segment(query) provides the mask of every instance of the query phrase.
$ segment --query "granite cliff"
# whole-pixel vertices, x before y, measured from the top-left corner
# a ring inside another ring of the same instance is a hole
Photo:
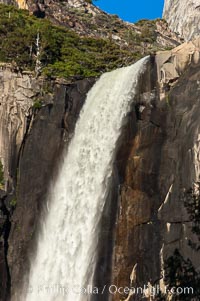
[[[168,22],[170,29],[178,34],[187,41],[199,36],[200,34],[200,27],[199,23],[200,13],[200,4],[199,0],[165,0],[164,12],[163,13],[163,18]]]
[[[99,257],[96,282],[100,287],[106,279],[107,284],[114,283],[119,287],[134,285],[141,286],[146,284],[172,285],[189,281],[190,285],[196,289],[196,300],[198,300],[199,268],[198,259],[199,241],[198,226],[198,213],[194,215],[190,210],[199,210],[199,201],[195,204],[190,190],[198,187],[199,169],[198,152],[199,80],[199,39],[192,43],[186,43],[171,51],[162,52],[152,57],[145,75],[141,80],[141,86],[138,92],[138,100],[129,117],[129,121],[123,131],[121,146],[118,151],[116,166],[117,180],[113,189],[112,197],[106,208],[102,221],[102,233],[104,244],[99,247]],[[16,95],[12,96],[6,107],[1,105],[1,114],[11,117],[10,109],[19,107],[18,111],[22,110],[25,102],[29,101],[29,115],[21,114],[20,122],[23,126],[18,139],[16,134],[18,127],[13,127],[7,136],[12,140],[1,140],[2,158],[9,168],[6,172],[9,176],[6,193],[2,194],[2,229],[1,252],[2,256],[1,275],[1,300],[9,300],[9,294],[15,301],[15,293],[18,289],[29,266],[29,258],[32,253],[41,209],[44,204],[46,190],[52,177],[56,175],[57,165],[63,149],[67,144],[87,92],[94,80],[84,80],[69,84],[52,84],[51,99],[40,108],[34,108],[31,99],[34,95],[28,91],[36,91],[41,84],[41,78],[36,81],[29,76],[29,84],[27,84],[27,76],[4,67],[1,78],[5,81],[8,75],[15,92],[19,89],[24,89],[25,98],[18,104]],[[9,147],[16,150],[15,156],[3,150]],[[116,295],[111,299],[120,300],[128,296]],[[156,300],[170,300],[170,296],[165,295]],[[174,260],[178,260],[181,266],[173,266]],[[127,300],[141,300],[141,296],[134,297]],[[98,300],[105,300],[106,296],[98,296]],[[181,267],[184,267],[184,272],[178,274]],[[6,94],[5,86],[1,87]],[[150,300],[147,295],[145,300]]]
[[[170,37],[160,36],[162,48],[166,41],[170,41],[170,46],[180,45],[172,49],[152,54],[145,75],[141,78],[136,102],[129,116],[123,131],[115,165],[113,186],[102,218],[98,261],[96,271],[95,284],[99,286],[114,284],[119,287],[136,287],[160,285],[161,291],[155,300],[199,300],[200,274],[199,268],[200,232],[199,216],[200,212],[199,185],[199,161],[200,59],[200,39],[179,45],[180,41],[172,32]],[[67,146],[73,133],[76,121],[87,94],[97,78],[73,79],[48,79],[41,75],[37,77],[33,71],[23,71],[14,64],[2,63],[0,71],[0,157],[4,173],[0,188],[0,301],[16,301],[18,291],[30,266],[30,258],[34,251],[35,242],[42,209],[45,204],[46,191],[56,176],[58,166],[62,160],[62,152]],[[56,6],[55,13],[61,3],[37,3],[28,2],[16,2],[21,8],[29,8],[32,13],[45,11],[45,17],[53,12],[52,7]],[[103,14],[109,21],[109,16],[90,4],[78,1],[68,1],[63,5],[85,12],[87,10],[94,16]],[[146,296],[119,294],[112,295],[106,290],[104,296],[96,296],[96,300],[152,300],[146,291]],[[164,291],[166,284],[168,288],[190,286],[194,288],[194,294],[172,296]],[[63,13],[52,17],[54,23],[63,22]],[[138,26],[122,24],[134,30]],[[81,28],[76,25],[72,30],[77,31]],[[70,16],[65,26],[70,26]],[[76,21],[80,18],[75,14]],[[159,21],[160,26],[165,24]]]
[[[169,52],[164,52],[156,54],[157,80],[159,87],[152,80],[156,80],[155,73],[144,80],[145,84],[149,82],[148,86],[138,97],[139,104],[143,106],[142,114],[136,114],[131,117],[132,130],[128,129],[122,150],[119,154],[119,165],[122,169],[122,182],[120,186],[119,207],[114,246],[114,262],[112,278],[112,283],[116,283],[118,287],[143,287],[148,284],[150,289],[158,284],[162,292],[156,296],[154,300],[199,300],[199,237],[198,230],[199,224],[198,220],[199,196],[199,161],[198,157],[199,133],[199,123],[198,119],[199,111],[198,77],[199,73],[199,39],[192,43],[186,43]],[[165,292],[165,287],[183,287],[188,285],[194,288],[194,294],[181,294],[177,296]],[[141,295],[131,296],[123,295],[125,300],[152,300],[148,290],[145,297]],[[122,299],[122,294],[117,294],[113,299],[118,301]],[[124,152],[125,144],[127,152]]]

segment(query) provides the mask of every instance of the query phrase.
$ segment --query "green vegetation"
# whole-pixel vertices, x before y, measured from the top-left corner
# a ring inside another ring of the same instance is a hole
[[[192,229],[193,233],[197,234],[200,238],[200,182],[198,182],[196,188],[192,188],[187,191],[184,196],[184,204],[187,209],[190,219],[193,223]]]
[[[176,248],[173,255],[168,258],[165,262],[165,282],[168,286],[169,289],[174,288],[185,288],[185,291],[179,294],[175,295],[174,296],[172,300],[179,301],[190,301],[194,298],[195,301],[195,297],[199,297],[200,291],[200,274],[196,272],[196,271],[192,263],[189,259],[184,259],[180,253]],[[186,288],[193,288],[193,292],[190,290],[186,290]]]
[[[3,166],[0,160],[0,189],[3,189],[4,183],[4,175]]]
[[[156,22],[159,20],[148,20],[145,19],[138,21],[135,25],[139,27],[141,30],[140,40],[147,43],[155,43],[156,41]]]
[[[192,223],[191,229],[194,234],[196,234],[197,237],[199,242],[200,242],[200,182],[197,182],[195,187],[190,188],[189,190],[185,192],[183,197],[184,199],[184,204],[187,210],[190,220]],[[192,249],[199,251],[200,249],[200,243],[195,242],[195,243],[190,240],[188,242]]]
[[[17,204],[17,200],[18,199],[14,198],[10,201],[10,206],[15,208]]]
[[[5,62],[16,63],[19,68],[35,71],[39,61],[39,71],[48,77],[81,78],[85,77],[96,76],[103,72],[107,71],[132,63],[143,55],[139,53],[134,53],[128,50],[121,50],[120,47],[111,41],[105,39],[89,38],[85,37],[81,38],[75,33],[63,27],[54,26],[47,19],[38,19],[34,16],[30,16],[28,12],[24,10],[20,10],[14,7],[0,4],[0,61]],[[39,41],[39,49],[37,46],[37,37]]]
[[[166,99],[166,103],[169,108],[170,106],[170,98],[169,93],[167,93],[165,99]]]
[[[35,100],[34,105],[33,103],[33,108],[36,109],[41,109],[42,105],[42,101],[40,99],[38,100],[39,99]]]

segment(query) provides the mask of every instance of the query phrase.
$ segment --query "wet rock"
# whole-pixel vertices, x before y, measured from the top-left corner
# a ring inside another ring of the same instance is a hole
[[[126,169],[121,173],[121,191],[119,199],[119,204],[114,246],[112,276],[111,282],[118,287],[131,287],[131,274],[136,265],[134,287],[143,287],[149,283],[152,286],[159,285],[161,290],[167,285],[172,285],[173,279],[167,279],[163,276],[168,274],[170,268],[168,264],[178,249],[183,266],[187,263],[189,268],[199,275],[199,255],[198,251],[199,239],[198,229],[193,227],[197,224],[194,219],[194,215],[189,214],[190,203],[186,193],[190,188],[197,185],[200,173],[199,152],[199,137],[200,91],[199,86],[200,66],[199,62],[194,60],[195,51],[199,52],[196,47],[190,48],[192,44],[187,44],[174,51],[162,55],[166,57],[160,65],[163,57],[157,57],[158,71],[165,67],[165,60],[170,61],[175,71],[177,66],[171,58],[175,55],[178,63],[183,68],[179,68],[180,73],[174,86],[169,89],[167,100],[162,95],[162,91],[158,89],[154,107],[151,108],[151,118],[141,118],[137,120],[135,136],[128,127],[124,137],[133,137],[123,144],[123,148],[118,155],[120,160],[126,144],[127,149],[123,164],[118,165],[119,170]],[[130,296],[119,293],[109,297],[118,301],[123,298],[129,300],[141,300],[141,295]],[[194,295],[198,301],[198,295],[196,275],[190,283],[196,291]],[[180,283],[187,283],[188,274],[184,274]],[[164,300],[171,300],[169,294],[163,293]],[[135,124],[135,117],[131,117],[131,123]],[[193,298],[190,292],[188,301]],[[143,299],[150,300],[150,296]],[[170,77],[174,76],[172,71]],[[159,300],[163,300],[157,296]]]
[[[40,220],[42,221],[45,208],[47,191],[57,173],[58,163],[62,165],[62,151],[66,149],[74,130],[75,124],[88,91],[94,83],[93,79],[87,79],[68,85],[56,85],[53,92],[53,104],[47,105],[41,108],[35,117],[31,128],[25,138],[22,145],[19,159],[17,185],[17,203],[16,208],[12,217],[12,225],[9,240],[8,260],[11,279],[11,290],[12,300],[20,300],[20,290],[22,283],[26,283],[26,279],[29,268],[30,258],[34,255],[35,239]]]

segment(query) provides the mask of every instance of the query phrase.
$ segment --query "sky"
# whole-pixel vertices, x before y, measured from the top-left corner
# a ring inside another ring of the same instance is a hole
[[[93,2],[95,3],[94,4],[99,7],[103,10],[107,12],[112,14],[116,14],[122,19],[126,21],[133,22],[135,22],[141,19],[153,19],[161,17],[164,4],[164,0],[111,0],[97,0]]]

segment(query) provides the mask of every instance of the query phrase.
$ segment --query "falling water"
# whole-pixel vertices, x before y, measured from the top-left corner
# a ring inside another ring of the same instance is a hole
[[[91,299],[84,291],[92,282],[96,259],[99,224],[109,187],[116,147],[126,115],[130,110],[136,91],[138,80],[145,69],[148,58],[144,58],[132,66],[124,68],[102,75],[101,77],[89,92],[85,103],[76,126],[75,132],[61,167],[56,181],[49,193],[48,212],[39,235],[36,257],[32,261],[29,279],[29,292],[19,300],[34,301],[83,301]]]

